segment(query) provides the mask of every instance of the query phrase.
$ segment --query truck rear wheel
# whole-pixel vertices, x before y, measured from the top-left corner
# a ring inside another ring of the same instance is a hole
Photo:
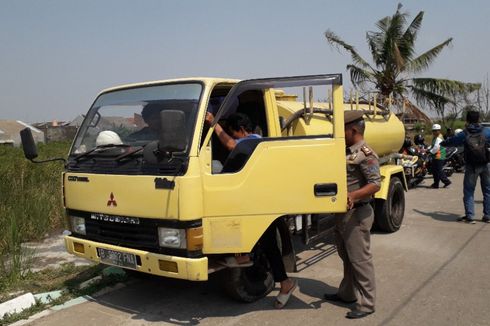
[[[263,254],[260,254],[260,256],[256,258],[253,266],[246,268],[230,268],[225,271],[226,275],[224,284],[225,290],[233,299],[244,302],[253,302],[264,297],[273,290],[275,283],[267,260]]]
[[[401,181],[398,177],[393,177],[390,181],[387,200],[377,199],[375,205],[375,222],[377,227],[382,231],[391,233],[397,231],[401,227],[404,216],[405,205],[404,188]]]

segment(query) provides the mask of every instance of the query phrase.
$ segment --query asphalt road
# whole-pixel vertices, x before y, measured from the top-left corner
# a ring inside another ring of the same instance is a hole
[[[35,321],[32,325],[137,325],[160,324],[187,325],[326,325],[490,325],[490,225],[479,222],[473,225],[454,222],[463,213],[462,200],[462,174],[452,176],[453,184],[450,188],[434,190],[423,186],[431,184],[429,179],[422,186],[408,192],[404,223],[401,229],[393,234],[372,234],[372,242],[377,284],[377,313],[357,321],[344,319],[349,306],[333,304],[322,300],[323,292],[334,292],[342,277],[341,262],[333,246],[329,244],[321,244],[312,250],[301,253],[300,272],[291,275],[298,279],[299,286],[286,308],[280,311],[271,307],[277,290],[264,299],[251,304],[237,303],[227,298],[221,290],[219,274],[213,275],[209,282],[195,283],[165,279],[144,279],[88,302],[56,312]],[[481,192],[476,192],[476,209],[480,219],[482,210]]]

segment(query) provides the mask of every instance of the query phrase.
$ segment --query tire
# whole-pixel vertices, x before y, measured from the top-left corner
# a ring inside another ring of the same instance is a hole
[[[253,266],[246,268],[230,268],[224,271],[226,274],[224,282],[224,288],[226,293],[232,298],[238,301],[250,303],[262,298],[268,294],[273,290],[275,283],[267,260],[264,255],[257,252],[256,255]]]
[[[445,168],[443,169],[447,177],[451,177],[454,171],[454,169],[452,168]]]
[[[391,177],[389,187],[387,200],[377,199],[375,205],[375,222],[378,229],[385,232],[392,233],[396,231],[401,227],[404,216],[405,202],[404,189],[402,183],[398,177]]]
[[[465,170],[464,166],[459,166],[455,168],[455,172],[462,173],[465,171]]]

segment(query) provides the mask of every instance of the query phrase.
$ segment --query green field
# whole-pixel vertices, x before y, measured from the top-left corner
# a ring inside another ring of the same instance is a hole
[[[61,184],[61,176],[63,169],[63,162],[53,162],[42,164],[35,164],[25,159],[21,149],[3,146],[0,149],[0,281],[0,291],[5,283],[14,281],[20,277],[27,267],[26,254],[21,247],[22,242],[41,239],[48,233],[65,227],[62,205]],[[66,157],[70,144],[66,143],[51,143],[46,145],[40,144],[39,149],[39,159],[54,157]]]

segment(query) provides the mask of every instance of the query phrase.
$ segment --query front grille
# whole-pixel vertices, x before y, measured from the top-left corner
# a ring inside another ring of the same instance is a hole
[[[88,218],[86,221],[86,235],[88,239],[100,242],[121,246],[152,251],[159,250],[157,226],[155,223],[148,223],[148,219],[140,219],[140,224],[120,224],[118,223],[95,220]]]
[[[106,220],[96,220],[91,218],[92,213],[81,211],[68,209],[67,214],[71,216],[77,216],[85,218],[86,235],[73,234],[73,236],[97,242],[135,249],[164,254],[173,255],[184,257],[202,257],[202,251],[187,251],[186,249],[166,248],[159,247],[158,231],[158,227],[164,227],[184,229],[203,226],[201,220],[186,221],[153,219],[147,218],[139,218],[139,224],[129,224],[108,221]]]

